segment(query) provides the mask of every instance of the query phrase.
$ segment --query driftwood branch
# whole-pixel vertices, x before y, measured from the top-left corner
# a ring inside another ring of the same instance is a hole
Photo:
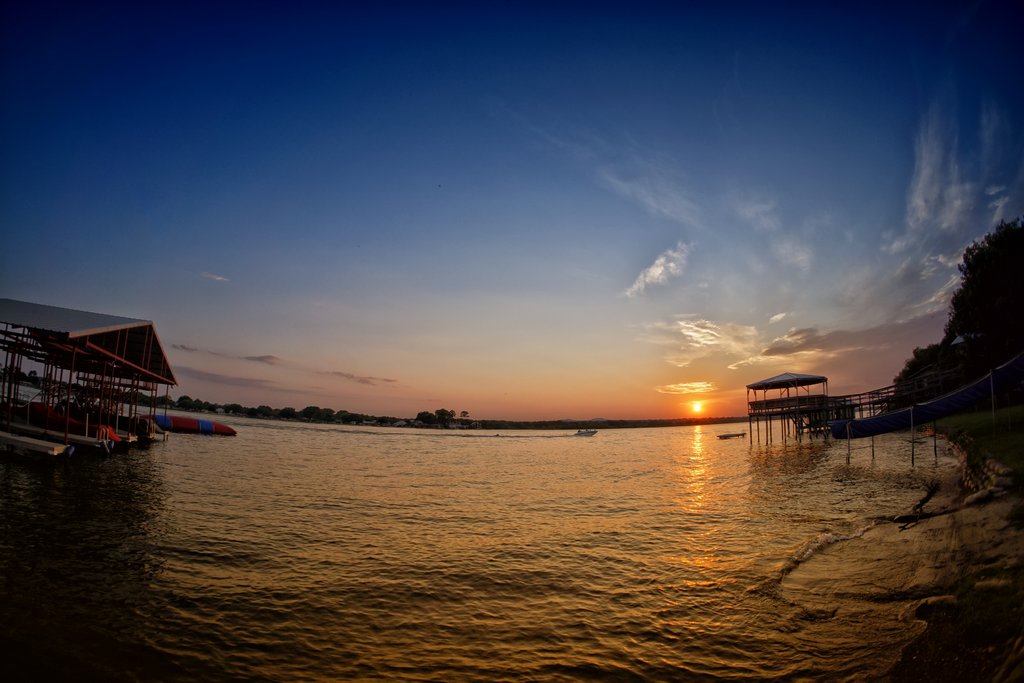
[[[914,505],[910,514],[899,515],[893,518],[893,522],[902,523],[901,530],[915,524],[921,520],[936,516],[945,513],[942,511],[925,513],[923,508],[940,489],[942,485],[937,481],[932,481],[927,486],[925,495]]]
[[[922,498],[912,509],[916,512],[922,512],[924,505],[938,492],[941,487],[940,481],[932,481],[927,486],[926,493]]]

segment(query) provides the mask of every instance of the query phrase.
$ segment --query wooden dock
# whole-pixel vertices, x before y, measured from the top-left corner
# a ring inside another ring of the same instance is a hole
[[[45,429],[34,425],[13,422],[7,427],[10,431],[46,442],[63,444],[65,440],[65,435],[63,431]],[[77,434],[70,433],[66,435],[67,443],[89,448],[101,449],[109,452],[111,448],[110,442],[104,440]]]
[[[55,457],[66,453],[69,454],[74,451],[74,446],[68,445],[68,446],[26,436],[14,434],[7,432],[0,432],[0,444],[4,445],[15,450],[25,451],[35,453],[39,453]]]

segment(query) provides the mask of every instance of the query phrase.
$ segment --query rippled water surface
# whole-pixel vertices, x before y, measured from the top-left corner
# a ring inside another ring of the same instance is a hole
[[[923,483],[956,464],[943,450],[920,445],[915,469],[906,435],[877,438],[874,459],[868,449],[855,450],[849,467],[845,442],[752,446],[745,439],[717,440],[737,425],[604,431],[589,439],[562,432],[454,432],[354,428],[236,420],[237,438],[173,435],[165,442],[111,457],[81,456],[60,464],[0,459],[0,620],[6,673],[154,680],[549,680],[826,679],[878,674],[910,634],[884,609],[847,608],[838,597],[834,611],[810,615],[778,595],[779,577],[824,544],[859,533],[877,517],[905,511],[922,495]]]

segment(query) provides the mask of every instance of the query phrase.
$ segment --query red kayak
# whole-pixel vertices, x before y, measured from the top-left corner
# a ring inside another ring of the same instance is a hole
[[[108,425],[91,423],[86,431],[86,425],[80,420],[73,418],[67,418],[61,413],[52,407],[40,402],[30,402],[29,407],[30,424],[60,432],[66,425],[69,433],[94,437],[98,440],[117,442],[122,441],[114,429]]]

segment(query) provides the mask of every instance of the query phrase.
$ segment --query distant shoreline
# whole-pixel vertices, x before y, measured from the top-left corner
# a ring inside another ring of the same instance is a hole
[[[517,430],[572,430],[584,428],[595,429],[618,429],[672,427],[723,424],[746,422],[747,416],[684,418],[622,419],[603,419],[581,420],[564,419],[554,420],[536,420],[466,419],[464,424],[454,427],[442,427],[438,425],[416,424],[410,419],[398,420],[406,424],[399,425],[390,418],[378,418],[374,420],[347,421],[343,420],[325,421],[296,418],[268,417],[200,410],[196,411],[173,407],[169,409],[184,413],[200,413],[216,416],[220,418],[241,417],[260,420],[323,424],[334,424],[368,426],[397,426],[416,429],[465,429],[492,430],[496,429]]]

